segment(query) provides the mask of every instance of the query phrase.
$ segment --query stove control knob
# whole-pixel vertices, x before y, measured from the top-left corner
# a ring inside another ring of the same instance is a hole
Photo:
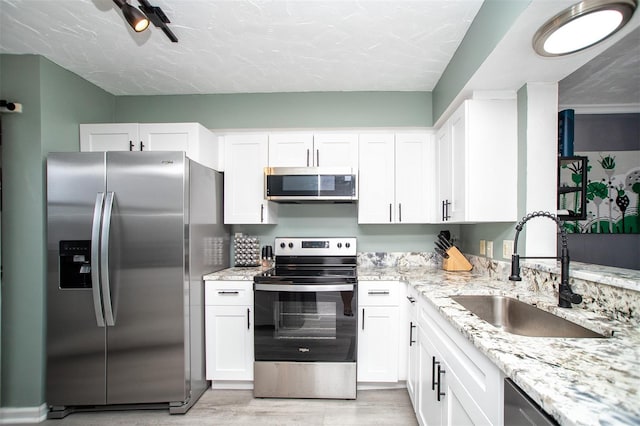
[[[338,242],[337,245],[338,248],[341,248],[342,247],[342,243]]]
[[[348,248],[350,248],[350,244],[348,241],[346,244],[345,242],[345,247]]]
[[[281,248],[285,248],[285,244],[283,241],[280,245]]]
[[[291,241],[288,245],[289,248],[293,248],[294,245]]]

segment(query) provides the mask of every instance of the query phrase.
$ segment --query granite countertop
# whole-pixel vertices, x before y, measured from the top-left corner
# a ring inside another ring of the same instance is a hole
[[[358,267],[358,281],[387,280],[403,280],[415,287],[422,295],[425,301],[433,306],[458,330],[548,413],[563,425],[634,424],[640,424],[640,332],[636,325],[613,320],[585,309],[558,309],[555,296],[532,291],[517,283],[500,281],[487,275],[470,272],[448,272],[432,267],[414,267],[410,268],[384,267],[365,268]],[[601,339],[542,338],[513,335],[486,323],[452,300],[450,296],[461,294],[496,294],[514,297],[565,318],[609,337]],[[264,269],[255,268],[231,268],[204,276],[204,280],[250,280]]]
[[[513,284],[468,272],[448,272],[431,268],[400,270],[393,268],[358,269],[359,280],[402,280],[408,282],[458,330],[548,413],[563,425],[640,424],[640,398],[637,391],[640,386],[640,330],[635,326],[606,318],[583,309],[565,309],[557,307],[557,300],[551,295],[545,295],[524,289],[514,289]],[[610,337],[599,339],[546,338],[518,336],[501,330],[480,319],[449,297],[460,294],[495,294],[515,297],[527,303],[535,303],[538,307]]]

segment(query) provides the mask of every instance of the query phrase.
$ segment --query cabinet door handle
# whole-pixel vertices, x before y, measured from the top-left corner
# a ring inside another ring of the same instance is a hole
[[[306,151],[306,164],[308,168],[310,164],[309,163],[310,157],[309,159],[310,155],[310,151],[308,148]]]
[[[261,205],[260,222],[263,223],[264,221],[264,204],[261,204]]]
[[[413,340],[413,329],[417,326],[412,323],[414,322],[410,322],[410,331],[409,342],[409,346],[413,346],[411,345],[417,341]]]
[[[391,224],[392,220],[392,203],[390,203],[389,206],[389,221]]]
[[[130,141],[129,144],[129,151],[133,151],[133,149],[134,145],[132,141]]]
[[[365,310],[363,307],[362,312],[362,327],[361,325],[362,330],[364,330],[365,318]]]
[[[398,204],[399,214],[399,222],[402,222],[402,214],[401,203]]]
[[[239,291],[218,291],[218,294],[223,295],[238,295],[239,293]]]
[[[250,308],[247,308],[247,329],[250,330]]]
[[[390,293],[389,291],[385,290],[378,290],[380,291],[375,290],[371,290],[367,292],[369,293],[367,294],[372,295],[389,295]]]
[[[441,402],[441,397],[445,396],[445,392],[441,392],[441,375],[445,374],[445,370],[441,368],[441,365],[438,365],[437,370],[438,379],[437,384],[437,400]]]
[[[319,159],[319,149],[317,149],[316,152],[316,166],[318,167],[320,166]]]
[[[143,151],[145,146],[141,140],[140,143],[140,151]]]
[[[449,220],[451,218],[448,212],[450,204],[452,203],[448,200],[443,200],[442,203],[442,220],[445,221]]]
[[[432,390],[435,390],[436,383],[435,376],[436,365],[438,365],[439,367],[440,362],[436,361],[436,357],[434,356],[432,356]]]
[[[410,296],[406,296],[407,298],[412,304],[415,303],[415,298],[414,298]]]

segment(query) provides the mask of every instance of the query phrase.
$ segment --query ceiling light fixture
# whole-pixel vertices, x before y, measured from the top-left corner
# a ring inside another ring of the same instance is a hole
[[[177,38],[174,34],[168,27],[166,24],[170,23],[170,21],[160,7],[153,6],[149,4],[148,0],[139,0],[140,8],[146,15],[156,27],[160,28],[167,36],[173,43],[178,42]]]
[[[596,44],[610,36],[622,28],[631,18],[637,6],[637,0],[584,0],[564,10],[546,22],[535,34],[533,40],[533,48],[539,55],[550,57],[566,55],[580,51]]]
[[[146,30],[149,25],[149,19],[139,10],[131,5],[125,0],[113,0],[116,5],[122,10],[123,15],[127,21],[134,31],[139,32]]]

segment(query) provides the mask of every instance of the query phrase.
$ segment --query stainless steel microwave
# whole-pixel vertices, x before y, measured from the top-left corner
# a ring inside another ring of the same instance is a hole
[[[264,169],[265,179],[265,198],[272,201],[297,203],[310,202],[352,202],[357,200],[358,191],[357,180],[357,174],[350,168],[300,167],[268,167]]]

